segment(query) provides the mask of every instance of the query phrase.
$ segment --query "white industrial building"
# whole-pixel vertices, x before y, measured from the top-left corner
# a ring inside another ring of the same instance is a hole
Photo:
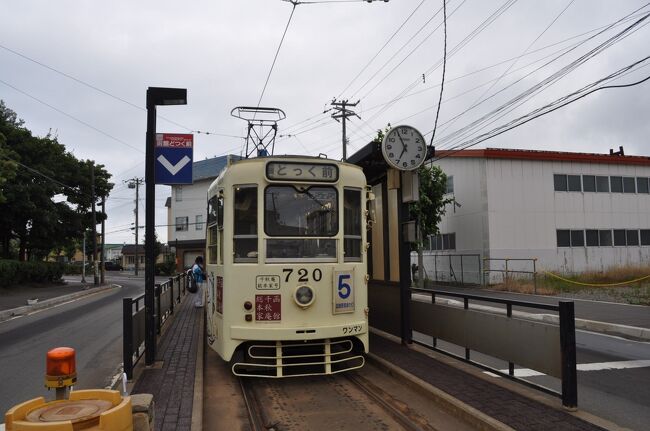
[[[482,258],[537,258],[537,268],[566,274],[594,270],[598,271],[614,266],[648,264],[650,260],[650,157],[632,156],[504,149],[484,149],[438,153],[436,162],[449,177],[448,193],[456,199],[456,205],[449,205],[439,226],[441,235],[430,239],[428,255],[476,254]],[[425,259],[425,268],[429,277],[436,271],[449,274],[447,264],[459,272],[458,257],[452,259]],[[523,269],[524,263],[511,262],[511,269]],[[465,258],[465,266],[475,266],[471,259]],[[493,261],[490,267],[503,266],[503,262]],[[445,268],[433,268],[434,263]]]
[[[227,164],[229,158],[238,157],[229,155],[204,160],[193,163],[193,183],[184,185],[171,185],[171,196],[167,200],[165,205],[168,209],[168,245],[174,248],[178,270],[191,267],[196,257],[205,253],[205,244],[206,234],[205,225],[207,217],[207,196],[208,188]]]

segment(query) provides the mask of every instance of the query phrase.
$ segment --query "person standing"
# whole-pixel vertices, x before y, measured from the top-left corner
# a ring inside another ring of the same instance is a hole
[[[205,279],[205,272],[203,266],[203,257],[198,255],[192,268],[192,273],[196,282],[197,290],[196,294],[197,298],[195,302],[195,307],[203,307],[204,295],[203,291],[203,286]]]

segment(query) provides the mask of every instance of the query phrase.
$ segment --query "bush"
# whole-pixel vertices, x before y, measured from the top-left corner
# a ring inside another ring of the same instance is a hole
[[[156,275],[165,275],[170,276],[174,274],[175,273],[176,265],[174,261],[166,261],[168,262],[156,263],[155,271]]]
[[[42,262],[38,261],[32,262],[22,262],[11,260],[0,260],[0,287],[7,287],[24,283],[47,283],[60,281],[64,271],[64,264],[53,262]]]

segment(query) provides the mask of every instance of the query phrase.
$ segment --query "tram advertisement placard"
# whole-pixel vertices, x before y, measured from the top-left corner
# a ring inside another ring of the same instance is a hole
[[[256,278],[256,290],[276,290],[280,289],[280,276],[274,275],[257,275]]]
[[[355,311],[355,295],[353,279],[354,281],[354,269],[349,269],[351,270],[334,271],[333,284],[333,314],[351,313]]]
[[[281,321],[281,294],[263,294],[261,295],[255,295],[255,321]]]
[[[338,179],[338,168],[335,164],[317,163],[281,162],[268,162],[266,166],[266,175],[269,180],[290,181],[330,182],[336,182]]]

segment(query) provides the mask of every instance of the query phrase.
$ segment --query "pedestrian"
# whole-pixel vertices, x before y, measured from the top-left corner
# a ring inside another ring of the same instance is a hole
[[[197,256],[194,264],[192,268],[192,273],[194,277],[197,288],[197,298],[195,302],[195,307],[203,307],[204,295],[203,285],[205,278],[205,272],[203,266],[203,260],[202,256]]]

